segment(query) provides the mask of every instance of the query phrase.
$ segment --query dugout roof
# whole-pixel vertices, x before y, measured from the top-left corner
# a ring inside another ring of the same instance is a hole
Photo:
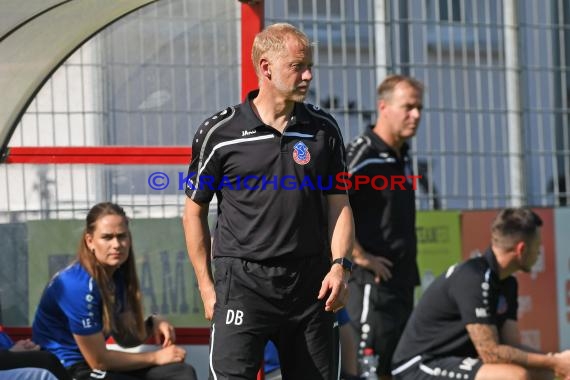
[[[92,36],[105,27],[129,13],[157,0],[83,0],[79,1],[65,0],[0,0],[0,153],[4,152],[11,134],[28,106],[47,79],[65,60],[70,55]]]

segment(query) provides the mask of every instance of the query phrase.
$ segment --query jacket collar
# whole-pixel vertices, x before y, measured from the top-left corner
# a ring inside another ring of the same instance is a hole
[[[395,150],[390,146],[383,140],[373,131],[374,125],[369,125],[366,129],[365,134],[369,139],[373,148],[379,152],[386,152],[395,157],[397,157]],[[405,141],[400,150],[400,157],[406,157],[410,148],[408,143]]]
[[[260,90],[256,89],[248,93],[244,101],[241,106],[242,111],[248,125],[254,126],[251,129],[257,128],[265,125],[262,120],[260,120],[256,114],[253,109],[252,103],[254,99],[258,96]],[[296,124],[311,124],[311,117],[305,106],[301,103],[295,103],[293,112],[288,122],[288,127]]]

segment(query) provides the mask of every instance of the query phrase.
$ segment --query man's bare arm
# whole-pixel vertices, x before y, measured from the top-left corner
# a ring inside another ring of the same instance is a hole
[[[332,255],[333,259],[340,257],[349,257],[353,249],[354,237],[354,226],[353,217],[348,198],[349,197],[345,195],[336,194],[327,196],[329,221],[328,222]]]
[[[328,207],[329,227],[331,246],[332,259],[350,256],[354,239],[354,227],[352,213],[347,195],[336,194],[327,196]],[[326,296],[325,306],[325,310],[335,312],[346,305],[348,295],[347,284],[348,279],[346,271],[339,265],[332,265],[330,270],[323,280],[317,299],[324,299]]]
[[[187,197],[183,218],[183,223],[186,243],[189,257],[194,269],[204,307],[205,315],[206,319],[211,320],[213,315],[213,307],[215,303],[215,295],[211,265],[211,240],[207,218],[208,215],[209,205],[196,203]]]
[[[531,352],[505,344],[499,344],[499,335],[496,327],[491,325],[483,324],[467,324],[466,328],[473,343],[480,357],[485,364],[515,364],[528,369],[545,369],[552,370],[556,375],[566,379],[570,379],[570,350],[554,354],[546,355],[541,353]]]
[[[502,363],[517,364],[527,368],[528,365],[528,353],[508,345],[500,344],[499,341],[499,335],[496,327],[488,324],[467,324],[466,328],[473,343],[482,361],[487,364],[493,364]]]

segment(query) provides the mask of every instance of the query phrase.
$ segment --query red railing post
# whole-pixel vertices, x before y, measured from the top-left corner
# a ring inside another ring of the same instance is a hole
[[[253,4],[246,2],[242,2],[241,9],[241,61],[242,59],[241,75],[242,79],[241,94],[243,100],[248,92],[258,87],[258,81],[251,60],[251,56],[252,46],[255,35],[263,29],[264,25],[264,1],[260,1]]]

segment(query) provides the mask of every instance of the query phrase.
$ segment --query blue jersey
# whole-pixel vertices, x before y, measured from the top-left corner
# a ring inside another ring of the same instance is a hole
[[[44,349],[54,353],[64,366],[68,367],[84,359],[72,334],[86,336],[101,332],[103,328],[102,311],[102,299],[97,283],[80,264],[76,262],[55,275],[45,289],[43,293],[34,318],[32,329],[32,340]],[[118,275],[117,271],[114,276],[116,293],[115,297],[119,301],[124,288],[121,280],[122,276]]]
[[[0,350],[7,350],[11,348],[14,344],[14,343],[10,337],[3,331],[3,328],[0,324]]]

